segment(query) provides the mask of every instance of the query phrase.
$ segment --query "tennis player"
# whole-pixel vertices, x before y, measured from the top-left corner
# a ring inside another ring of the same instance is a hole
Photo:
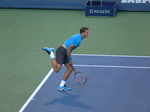
[[[68,40],[64,41],[64,42],[61,46],[57,48],[56,53],[56,58],[54,52],[54,48],[50,48],[46,47],[42,48],[42,50],[46,51],[50,56],[52,64],[52,66],[55,72],[59,72],[60,68],[61,70],[62,64],[64,64],[67,69],[65,73],[64,74],[62,81],[61,81],[59,86],[58,89],[60,91],[69,91],[72,89],[70,88],[69,88],[65,85],[67,80],[74,69],[72,65],[72,59],[71,55],[72,51],[76,49],[78,47],[79,47],[83,39],[88,37],[89,32],[89,28],[87,27],[82,27],[80,30],[80,34],[76,34],[69,38]]]

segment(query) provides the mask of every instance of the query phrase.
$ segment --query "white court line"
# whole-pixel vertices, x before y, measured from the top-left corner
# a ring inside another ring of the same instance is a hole
[[[29,98],[22,107],[19,111],[19,112],[23,112],[24,110],[34,97],[43,85],[52,73],[53,71],[53,69],[51,69],[46,76],[39,85]]]
[[[136,58],[150,58],[150,56],[141,56],[127,55],[105,55],[91,54],[73,54],[71,55],[84,56],[94,56],[92,57],[96,56],[100,56],[113,57],[126,57],[129,58],[127,57],[131,58],[129,57],[133,58],[131,57]]]
[[[106,65],[73,65],[73,66],[86,67],[95,67],[108,68],[125,68],[136,69],[134,68],[139,69],[150,69],[150,67],[138,66],[120,66]]]

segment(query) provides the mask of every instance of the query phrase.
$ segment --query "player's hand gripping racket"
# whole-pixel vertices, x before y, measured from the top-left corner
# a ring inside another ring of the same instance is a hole
[[[87,82],[87,78],[86,75],[74,68],[74,78],[77,83],[81,85],[85,84]]]

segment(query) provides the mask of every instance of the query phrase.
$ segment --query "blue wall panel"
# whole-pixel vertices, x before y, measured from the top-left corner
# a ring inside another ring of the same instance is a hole
[[[17,8],[41,8],[58,9],[85,9],[85,5],[88,0],[0,0],[0,7]],[[125,10],[142,11],[150,11],[150,0],[102,0],[105,1],[117,1],[118,10]],[[101,0],[96,0],[99,1]]]

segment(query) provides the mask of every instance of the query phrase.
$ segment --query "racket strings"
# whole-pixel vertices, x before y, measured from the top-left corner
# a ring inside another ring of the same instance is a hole
[[[75,79],[77,83],[81,84],[85,84],[87,80],[86,76],[82,73],[80,72],[76,72],[75,75]]]
[[[84,80],[84,76],[82,75],[78,75],[77,77],[78,81],[83,81]]]

